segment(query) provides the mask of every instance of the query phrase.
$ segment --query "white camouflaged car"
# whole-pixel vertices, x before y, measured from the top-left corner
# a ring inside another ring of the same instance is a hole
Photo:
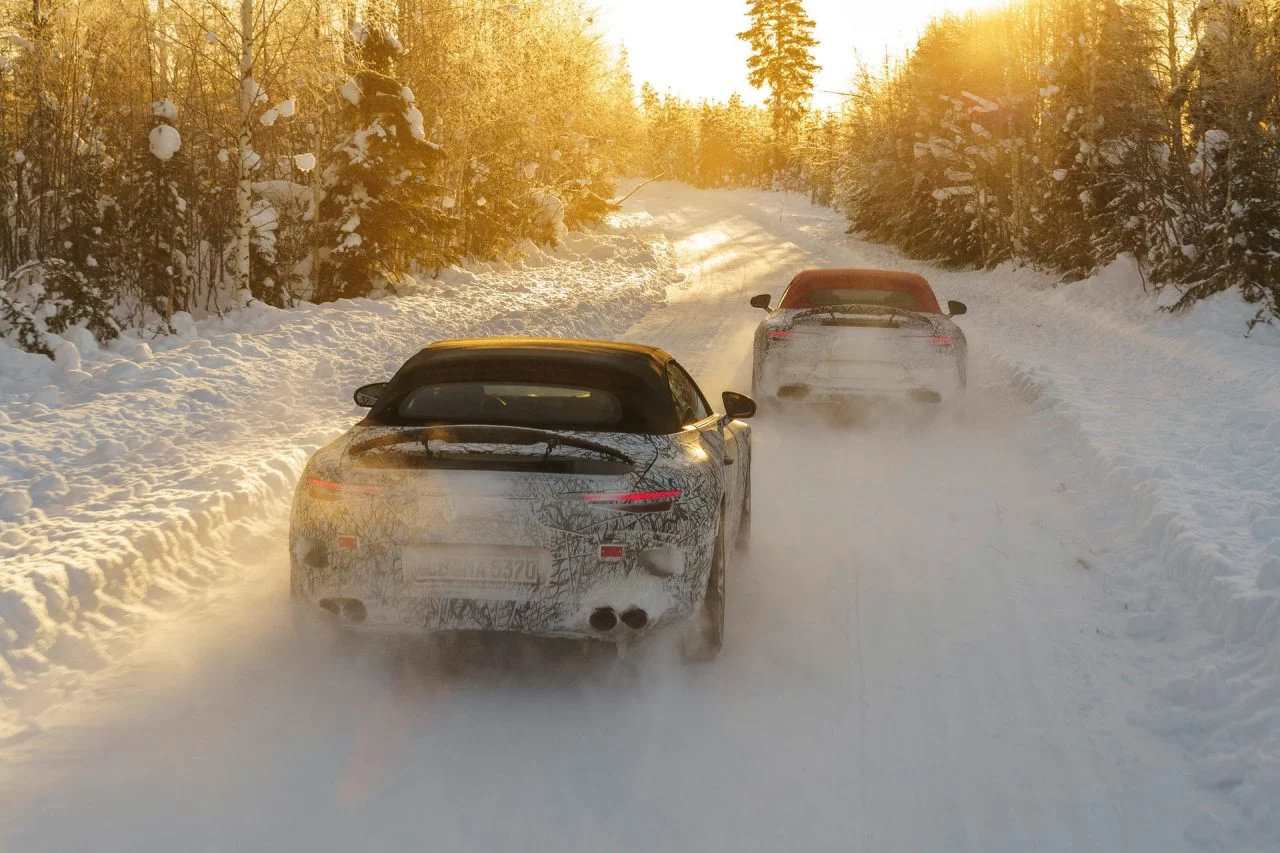
[[[873,269],[818,269],[801,272],[791,281],[775,307],[767,293],[752,298],[751,304],[769,313],[757,328],[754,341],[753,397],[764,402],[827,404],[897,401],[933,406],[963,394],[967,383],[967,340],[953,319],[968,311],[962,303],[951,301],[944,312],[927,280],[915,274]]]
[[[690,658],[714,657],[723,642],[726,573],[735,543],[745,540],[750,522],[751,398],[726,391],[723,414],[714,411],[690,375],[666,352],[653,347],[597,341],[505,338],[440,342],[427,347],[407,361],[390,381],[359,388],[356,402],[371,409],[367,417],[310,458],[293,499],[291,530],[291,595],[301,627],[366,632],[512,632],[534,636],[579,638],[626,644],[666,627],[683,630],[682,648]]]

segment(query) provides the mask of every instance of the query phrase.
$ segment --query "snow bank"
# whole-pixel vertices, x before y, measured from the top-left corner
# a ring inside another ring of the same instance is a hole
[[[420,280],[398,298],[377,301],[365,299],[279,310],[255,301],[223,318],[174,318],[178,334],[144,341],[130,334],[102,349],[88,346],[55,361],[0,344],[0,683],[0,722],[46,702],[50,689],[117,656],[143,623],[184,604],[234,567],[213,565],[195,558],[236,538],[257,518],[287,506],[296,475],[310,452],[335,436],[361,414],[350,400],[353,387],[389,376],[408,355],[433,340],[476,335],[609,336],[620,332],[665,298],[666,283],[675,276],[668,252],[636,238],[602,234],[588,241],[617,247],[611,258],[597,261],[544,255],[540,264],[495,271],[446,270],[438,281]]]
[[[1234,294],[1223,294],[1180,316],[1157,313],[1162,300],[1144,292],[1134,263],[1123,259],[1086,282],[1054,289],[1030,290],[1027,271],[999,270],[971,300],[979,306],[972,323],[993,336],[994,357],[1023,396],[1052,415],[1061,436],[1087,464],[1088,474],[1114,497],[1116,510],[1149,547],[1164,573],[1153,578],[1126,578],[1138,592],[1127,629],[1128,636],[1185,661],[1188,672],[1151,698],[1147,711],[1133,720],[1181,743],[1197,758],[1197,783],[1222,792],[1239,807],[1250,830],[1213,824],[1196,841],[1229,849],[1248,832],[1272,839],[1280,837],[1280,333],[1262,326],[1245,339],[1245,323],[1254,311]],[[1209,649],[1197,635],[1197,626],[1213,633]]]

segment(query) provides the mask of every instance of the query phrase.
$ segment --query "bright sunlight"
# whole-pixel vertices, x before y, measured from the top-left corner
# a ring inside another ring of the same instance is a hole
[[[636,82],[648,81],[660,92],[669,90],[687,99],[723,99],[738,91],[748,102],[761,103],[768,93],[751,89],[746,80],[747,45],[735,36],[748,27],[746,0],[605,0],[600,4],[597,21],[612,39],[626,46]],[[888,54],[899,55],[911,47],[929,20],[942,14],[1000,5],[1003,0],[903,0],[887,3],[846,0],[810,0],[804,6],[817,25],[815,59],[822,68],[815,80],[814,106],[837,107],[860,61],[876,65]]]

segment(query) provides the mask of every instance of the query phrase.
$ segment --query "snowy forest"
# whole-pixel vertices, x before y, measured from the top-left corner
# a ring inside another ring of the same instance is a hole
[[[1280,9],[1263,0],[1023,0],[1004,8],[936,19],[907,57],[864,68],[839,112],[809,112],[797,120],[790,141],[779,146],[766,109],[744,106],[741,101],[692,104],[646,90],[643,99],[648,128],[646,166],[702,186],[769,186],[808,192],[818,203],[833,204],[848,216],[852,230],[901,248],[907,255],[955,266],[991,267],[1009,260],[1031,264],[1070,281],[1082,279],[1126,252],[1138,259],[1151,288],[1177,287],[1176,309],[1233,287],[1258,307],[1257,320],[1271,319],[1280,306]],[[771,0],[765,5],[802,7],[798,0]]]
[[[165,330],[179,312],[221,312],[253,299],[277,306],[366,295],[463,257],[492,257],[527,241],[553,243],[561,230],[591,224],[608,211],[614,173],[640,131],[624,60],[602,41],[585,6],[572,0],[373,0],[365,4],[294,0],[146,0],[5,0],[0,35],[0,331],[28,351],[47,352],[46,335],[80,327],[104,341],[124,327]]]
[[[380,293],[460,259],[511,256],[527,243],[554,244],[565,230],[592,226],[611,210],[615,177],[646,174],[707,187],[755,186],[798,191],[847,215],[852,229],[913,256],[959,267],[1024,262],[1072,281],[1087,277],[1125,252],[1137,259],[1151,288],[1177,288],[1176,308],[1236,288],[1266,322],[1280,310],[1280,11],[1261,0],[1023,0],[1003,8],[934,20],[909,55],[862,68],[839,110],[812,110],[814,28],[800,0],[751,0],[749,83],[769,95],[760,107],[742,100],[690,102],[631,80],[626,56],[596,28],[590,5],[576,0],[240,0],[0,0],[0,335],[28,351],[49,353],[48,336],[81,327],[103,342],[126,328],[165,331],[179,313],[221,313],[255,299],[279,307]]]

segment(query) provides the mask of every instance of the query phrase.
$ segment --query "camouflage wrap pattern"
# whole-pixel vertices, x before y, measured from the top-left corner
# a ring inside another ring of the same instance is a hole
[[[967,381],[967,343],[963,332],[948,316],[870,305],[773,310],[755,331],[753,359],[753,395],[765,401],[778,395],[780,389],[804,385],[811,401],[836,401],[849,398],[905,398],[913,392],[931,391],[946,399],[963,392]]]
[[[444,469],[411,463],[434,454],[505,458],[601,461],[600,454],[563,445],[550,454],[545,446],[455,443],[423,449],[421,444],[352,456],[351,445],[398,432],[405,428],[359,425],[315,454],[304,471],[295,494],[291,522],[291,591],[295,601],[317,605],[322,600],[359,600],[368,611],[360,630],[454,631],[473,630],[620,640],[689,617],[701,606],[723,517],[724,542],[734,543],[745,500],[750,466],[750,427],[714,417],[674,435],[561,432],[617,449],[636,461],[623,472],[579,473]],[[484,591],[423,578],[417,554],[506,555],[506,565],[538,575],[536,582],[494,582]],[[602,636],[588,627],[587,618],[596,607],[643,608],[651,620],[642,632],[624,631]],[[656,511],[623,511],[587,496],[678,491],[680,496]],[[656,571],[643,557],[656,548],[669,558]],[[602,558],[601,545],[622,545],[620,557]]]

